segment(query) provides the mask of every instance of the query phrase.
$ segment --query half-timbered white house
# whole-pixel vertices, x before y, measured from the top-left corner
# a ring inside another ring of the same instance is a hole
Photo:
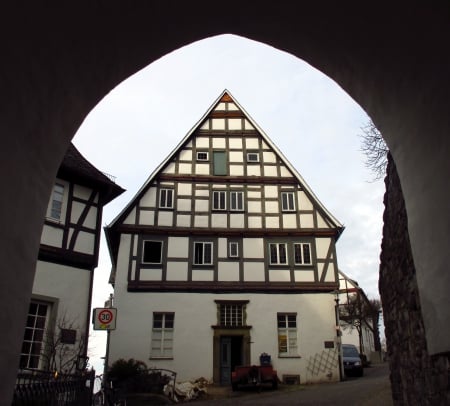
[[[20,368],[45,369],[63,367],[63,372],[73,370],[73,358],[77,355],[86,355],[88,334],[90,323],[90,312],[94,270],[98,263],[102,210],[105,205],[124,191],[114,181],[91,165],[71,143],[58,170],[54,186],[50,197],[42,232],[38,258],[20,360]]]
[[[335,244],[344,227],[320,202],[301,176],[228,91],[224,91],[195,126],[151,175],[135,196],[110,225],[105,228],[113,266],[111,277],[117,310],[117,329],[110,334],[110,363],[120,358],[140,359],[150,366],[175,370],[181,380],[204,377],[218,383],[229,383],[231,370],[237,365],[258,363],[261,353],[268,353],[280,377],[300,378],[303,383],[339,379],[334,292],[339,286]]]

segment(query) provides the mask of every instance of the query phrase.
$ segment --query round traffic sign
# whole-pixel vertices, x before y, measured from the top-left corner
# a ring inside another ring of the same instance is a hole
[[[114,315],[113,317],[113,312],[107,309],[104,309],[98,313],[98,319],[101,324],[109,324],[113,321]]]

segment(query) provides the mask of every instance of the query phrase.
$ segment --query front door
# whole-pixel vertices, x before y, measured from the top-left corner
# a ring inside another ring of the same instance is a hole
[[[221,337],[220,342],[220,384],[230,384],[231,380],[231,337]]]
[[[242,350],[243,336],[220,336],[220,383],[228,386],[231,382],[231,373],[237,365],[242,365]]]

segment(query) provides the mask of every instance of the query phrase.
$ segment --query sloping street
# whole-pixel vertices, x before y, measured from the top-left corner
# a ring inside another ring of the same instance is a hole
[[[233,404],[238,405],[335,405],[358,406],[373,406],[378,405],[389,406],[393,405],[390,386],[388,363],[380,364],[364,369],[364,378],[349,378],[342,382],[316,385],[304,385],[294,386],[282,385],[279,390],[264,389],[259,393],[252,388],[232,393],[231,388],[217,388],[210,390],[207,399],[196,401],[204,405],[229,405]]]

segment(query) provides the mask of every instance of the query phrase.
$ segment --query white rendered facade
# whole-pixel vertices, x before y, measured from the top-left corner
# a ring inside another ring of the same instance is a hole
[[[102,210],[105,204],[123,191],[116,185],[86,161],[71,144],[61,165],[50,197],[42,231],[40,249],[36,268],[20,360],[20,368],[45,369],[56,369],[60,372],[73,372],[77,355],[86,356],[87,343],[90,320],[90,310],[94,268],[97,266]],[[60,357],[63,345],[65,355]]]
[[[302,382],[314,382],[339,379],[334,296],[329,293],[338,288],[338,274],[335,242],[344,228],[317,199],[301,177],[257,125],[228,93],[224,92],[195,127],[150,177],[135,197],[106,230],[113,264],[112,282],[115,288],[115,305],[118,310],[117,330],[111,332],[109,362],[124,358],[140,359],[150,366],[173,369],[181,380],[203,377],[226,384],[233,366],[259,362],[260,353],[269,353],[281,379],[283,375],[299,375]],[[231,359],[231,364],[224,365],[223,359]]]

